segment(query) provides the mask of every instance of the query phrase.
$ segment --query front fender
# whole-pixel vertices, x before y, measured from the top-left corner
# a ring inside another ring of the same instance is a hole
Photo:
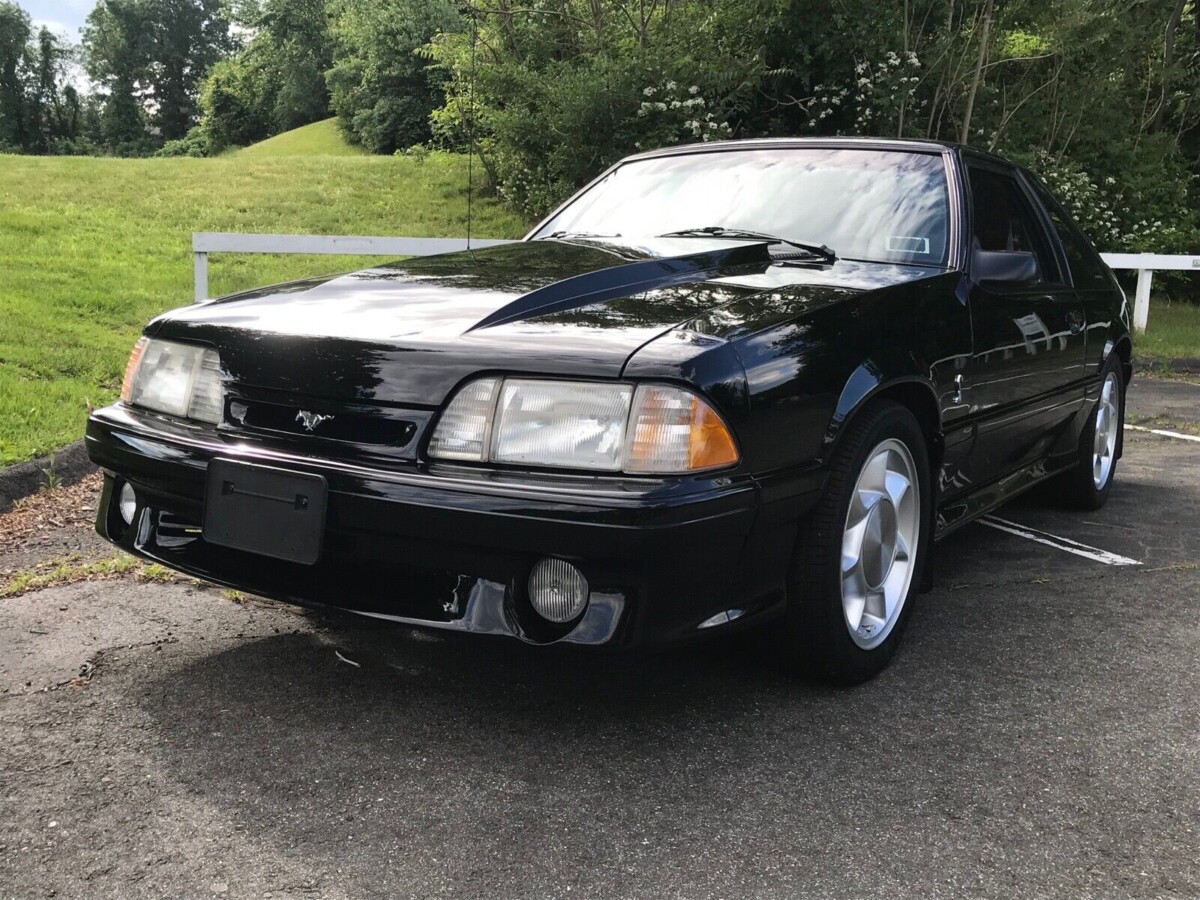
[[[822,459],[828,461],[853,418],[870,400],[882,395],[909,406],[925,428],[939,435],[941,430],[936,388],[930,379],[902,361],[881,362],[874,359],[867,359],[856,368],[845,382],[825,431],[822,443]]]

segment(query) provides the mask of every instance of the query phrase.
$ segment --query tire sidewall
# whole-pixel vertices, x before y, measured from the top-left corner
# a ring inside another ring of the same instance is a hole
[[[879,401],[853,420],[833,456],[830,482],[815,514],[811,517],[810,526],[802,529],[789,591],[789,617],[805,639],[816,674],[853,683],[868,679],[887,665],[894,653],[911,615],[927,561],[933,525],[932,476],[927,438],[909,409],[893,402]],[[846,624],[842,605],[841,566],[841,540],[854,489],[861,471],[879,444],[890,438],[902,442],[912,457],[918,478],[920,529],[913,572],[899,616],[886,638],[877,646],[867,650],[855,643]]]

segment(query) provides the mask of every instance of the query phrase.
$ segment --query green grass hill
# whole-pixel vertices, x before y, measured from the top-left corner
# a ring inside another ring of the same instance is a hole
[[[362,156],[367,154],[362,148],[349,144],[337,125],[334,117],[285,132],[247,147],[232,151],[230,155],[241,157],[348,156]]]

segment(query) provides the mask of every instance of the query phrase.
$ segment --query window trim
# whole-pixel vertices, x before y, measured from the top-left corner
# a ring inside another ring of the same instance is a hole
[[[1039,194],[1039,189],[1049,199],[1068,226],[1083,243],[1091,257],[1095,266],[1100,273],[1109,272],[1108,268],[1092,241],[1045,183],[1029,170],[1021,168],[1020,173],[1027,183],[1030,191],[1038,200],[1045,213],[1050,228],[1060,244],[1064,267],[1070,278],[1070,283],[1075,289],[1083,291],[1094,291],[1103,289],[1096,285],[1080,285],[1068,258],[1065,243],[1059,234],[1051,213]]]
[[[967,152],[963,152],[963,178],[966,195],[964,210],[967,227],[964,233],[965,253],[965,266],[970,273],[972,240],[975,234],[975,212],[974,193],[970,177],[971,167],[1012,179],[1019,193],[1030,207],[1033,217],[1033,226],[1040,230],[1056,270],[1052,273],[1043,272],[1044,281],[1024,287],[1033,290],[1052,290],[1073,287],[1060,242],[1045,210],[1024,180],[1020,167]]]

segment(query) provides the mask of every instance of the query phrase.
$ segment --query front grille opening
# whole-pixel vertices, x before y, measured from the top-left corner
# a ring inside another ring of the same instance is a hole
[[[255,400],[230,398],[226,412],[227,421],[246,428],[258,431],[398,448],[406,447],[414,438],[418,429],[417,422],[398,416],[391,410],[364,408],[353,409],[321,407],[307,407],[297,403],[286,404]]]

